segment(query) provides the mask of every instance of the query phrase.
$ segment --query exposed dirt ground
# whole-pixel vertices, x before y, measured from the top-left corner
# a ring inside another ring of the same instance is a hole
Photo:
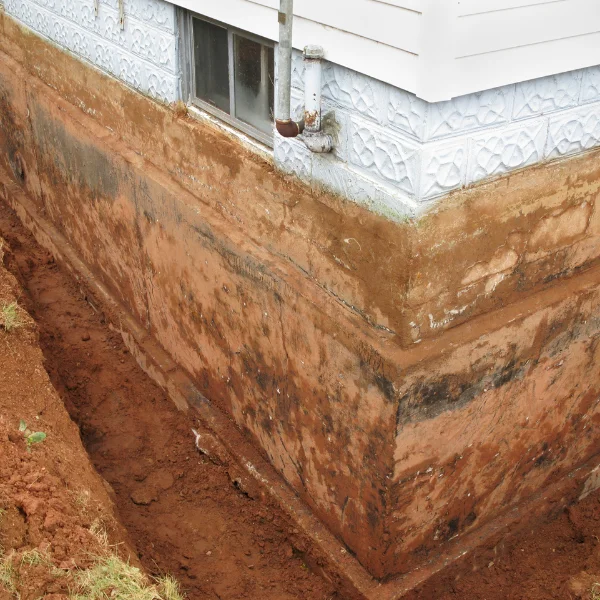
[[[82,297],[76,284],[26,232],[10,209],[0,203],[0,234],[11,246],[4,263],[17,275],[26,292],[20,301],[35,319],[50,378],[79,429],[94,466],[112,487],[118,514],[142,563],[150,573],[174,572],[190,600],[206,599],[317,600],[337,597],[333,587],[307,568],[295,543],[294,527],[275,509],[245,495],[233,485],[226,468],[196,453],[191,427],[198,427],[198,421],[177,411],[162,391],[139,369],[116,335]],[[438,575],[407,597],[411,599],[499,600],[504,599],[543,600],[554,598],[592,598],[593,584],[600,581],[600,494],[594,493],[579,504],[558,510],[537,528],[522,527],[492,547],[483,548]],[[45,426],[52,431],[53,416],[44,412],[46,390],[32,380],[23,393],[14,394],[22,414],[42,414]],[[82,560],[82,549],[95,542],[84,535],[72,545],[64,544],[64,560]],[[22,447],[19,456],[27,477],[35,479],[41,468],[35,461],[39,453],[26,453]],[[36,352],[36,335],[22,331],[25,346]],[[81,519],[62,503],[59,512],[66,518]],[[17,359],[27,365],[29,349]],[[31,397],[36,406],[21,403]],[[60,487],[53,479],[48,490]],[[8,435],[0,430],[0,443]],[[24,516],[11,516],[21,524]],[[81,472],[75,469],[72,476],[79,478]],[[113,529],[126,537],[115,523]],[[60,426],[68,432],[68,422]],[[3,453],[0,468],[6,463]]]
[[[119,544],[124,554],[131,554],[125,533],[114,518],[112,503],[101,479],[94,470],[80,441],[77,428],[70,419],[47,376],[38,342],[36,325],[22,309],[6,309],[22,294],[18,284],[3,268],[0,259],[0,600],[31,600],[52,594],[67,594],[74,580],[68,575],[75,570],[88,568],[96,557],[104,552],[103,545],[94,532],[108,533],[112,542]],[[27,444],[27,438],[34,432],[45,434],[46,438],[36,444]],[[7,319],[15,321],[7,332]],[[23,432],[19,426],[21,421],[28,426]],[[3,252],[3,243],[0,237],[0,258]]]

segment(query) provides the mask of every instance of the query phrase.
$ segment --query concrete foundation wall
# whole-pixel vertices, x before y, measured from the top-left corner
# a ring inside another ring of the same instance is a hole
[[[0,175],[21,185],[42,215],[57,226],[96,275],[194,379],[204,394],[249,433],[286,480],[373,575],[381,577],[410,570],[433,558],[455,536],[476,530],[596,456],[600,446],[590,427],[597,422],[600,393],[599,341],[600,165],[597,152],[534,168],[447,198],[442,208],[412,223],[394,223],[342,198],[317,192],[282,174],[212,125],[181,115],[85,65],[0,14]]]

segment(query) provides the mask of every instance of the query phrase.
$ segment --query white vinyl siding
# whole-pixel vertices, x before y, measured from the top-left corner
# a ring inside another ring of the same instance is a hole
[[[600,0],[295,0],[294,46],[299,49],[310,43],[323,46],[328,60],[414,93],[430,102],[445,100],[469,93],[548,75],[600,64]],[[183,7],[276,41],[278,34],[277,11],[280,0],[177,0]]]

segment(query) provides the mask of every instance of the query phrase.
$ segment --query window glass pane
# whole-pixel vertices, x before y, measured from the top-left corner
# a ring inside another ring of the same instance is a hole
[[[194,57],[195,75],[195,88],[196,97],[212,104],[225,112],[230,113],[228,42],[227,30],[199,19],[193,18]]]
[[[274,80],[274,49],[239,35],[234,35],[235,116],[262,131],[268,134],[272,134],[273,124]]]

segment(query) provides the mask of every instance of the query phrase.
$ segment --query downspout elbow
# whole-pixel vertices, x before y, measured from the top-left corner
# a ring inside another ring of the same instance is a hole
[[[285,120],[275,119],[276,128],[277,132],[283,137],[287,138],[291,138],[296,137],[304,131],[304,121],[294,121],[290,119],[283,119]]]
[[[328,153],[333,150],[334,142],[332,136],[322,131],[312,132],[305,130],[302,139],[306,147],[313,153]]]

